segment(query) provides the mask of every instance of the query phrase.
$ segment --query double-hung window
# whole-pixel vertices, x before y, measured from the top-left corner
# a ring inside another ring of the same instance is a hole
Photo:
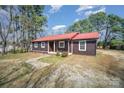
[[[38,42],[34,43],[34,48],[38,48],[38,43],[36,43]]]
[[[80,40],[79,43],[79,51],[86,51],[86,40]]]
[[[45,42],[41,42],[41,48],[45,48]]]
[[[65,48],[65,41],[59,41],[59,48]]]

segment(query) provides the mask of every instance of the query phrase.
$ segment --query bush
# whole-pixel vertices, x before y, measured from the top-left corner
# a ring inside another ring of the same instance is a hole
[[[17,50],[12,49],[8,52],[16,54],[17,53],[26,53],[26,49],[15,49]]]
[[[23,53],[23,49],[21,49],[20,48],[19,53]]]
[[[18,51],[13,49],[11,49],[11,50],[7,52],[11,53],[15,54],[19,52]]]
[[[19,53],[26,53],[26,49],[21,49],[20,48]]]
[[[112,40],[110,44],[110,49],[118,49],[118,50],[122,49],[123,51],[124,47],[123,49],[124,43],[122,40]]]
[[[61,56],[60,52],[57,52],[56,56]]]
[[[103,41],[99,41],[97,45],[98,46],[103,46],[104,42]]]
[[[63,52],[61,56],[63,57],[67,57],[68,55],[68,53],[67,52]]]

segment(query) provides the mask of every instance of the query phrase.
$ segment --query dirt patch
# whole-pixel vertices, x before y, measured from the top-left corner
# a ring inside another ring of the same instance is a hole
[[[47,88],[50,87],[54,88],[59,87],[73,87],[71,88],[80,87],[105,87],[124,87],[124,77],[123,79],[124,71],[124,60],[122,59],[116,60],[116,57],[113,55],[111,55],[105,51],[105,53],[99,52],[98,51],[96,56],[91,56],[73,55],[69,56],[59,62],[56,62],[51,64],[47,63],[43,63],[40,61],[38,59],[46,56],[42,56],[35,58],[33,58],[23,62],[13,62],[15,63],[9,62],[0,62],[0,87],[43,87]],[[124,53],[120,52],[123,53],[119,55],[122,55]],[[115,54],[112,52],[111,52],[111,53]]]
[[[26,63],[27,63],[31,65],[36,69],[40,69],[49,65],[51,64],[49,63],[45,63],[39,60],[39,59],[44,58],[50,56],[48,55],[42,55],[42,56],[35,58],[30,59],[25,62]]]
[[[113,56],[116,60],[117,61],[123,61],[124,63],[124,51],[118,51],[120,50],[116,51],[118,50],[104,50],[100,49],[102,50],[97,50],[97,52],[101,52],[100,53]]]
[[[82,66],[78,65],[73,65],[73,66],[68,64],[64,64],[63,63],[59,64],[53,65],[52,66],[44,68],[44,70],[42,70],[41,69],[40,74],[39,73],[38,75],[39,71],[35,72],[35,73],[32,77],[31,81],[30,82],[27,86],[28,87],[58,87],[62,88],[65,87],[72,87],[70,88],[75,87],[123,87],[120,84],[120,79],[107,74],[107,73],[93,69],[88,69],[82,70]]]

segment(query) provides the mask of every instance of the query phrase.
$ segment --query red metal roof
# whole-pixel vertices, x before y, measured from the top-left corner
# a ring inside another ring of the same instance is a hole
[[[81,33],[80,35],[78,32],[74,32],[74,33],[63,34],[59,35],[48,36],[40,38],[37,39],[32,41],[33,42],[47,41],[57,40],[70,39],[76,40],[77,39],[98,39],[99,37],[99,33],[97,32]]]
[[[87,33],[83,33],[76,35],[73,39],[73,40],[78,39],[98,39],[99,37],[99,33],[97,32],[91,32]]]
[[[32,41],[33,42],[46,41],[59,40],[67,39],[71,39],[78,34],[80,33],[76,32],[72,32],[74,33],[62,34],[58,35],[48,36],[40,38],[37,39]]]

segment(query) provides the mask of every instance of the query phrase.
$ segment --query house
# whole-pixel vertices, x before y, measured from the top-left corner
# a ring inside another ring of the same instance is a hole
[[[84,33],[73,32],[73,33],[62,34],[58,35],[48,36],[40,38],[37,39],[32,41],[32,51],[36,51],[46,53],[51,53],[64,52],[68,52],[68,54],[74,54],[89,55],[96,55],[96,42],[99,36],[98,32],[94,32]]]

